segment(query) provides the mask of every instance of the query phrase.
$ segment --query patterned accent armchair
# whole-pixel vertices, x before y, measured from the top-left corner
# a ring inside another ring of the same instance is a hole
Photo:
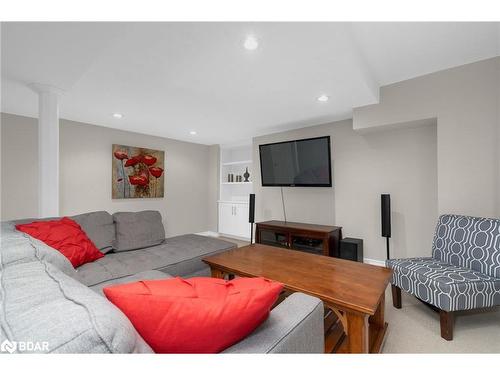
[[[401,289],[438,309],[440,313],[441,336],[448,341],[453,339],[454,312],[495,306],[500,304],[500,220],[454,215],[441,215],[436,228],[432,249],[432,257],[387,260],[386,265],[394,271],[392,279],[392,294],[394,307],[401,308]]]

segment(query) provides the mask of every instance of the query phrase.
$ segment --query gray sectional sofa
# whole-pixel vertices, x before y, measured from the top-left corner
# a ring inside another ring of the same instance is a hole
[[[29,219],[16,222],[1,222],[0,279],[0,341],[3,352],[100,353],[152,353],[151,349],[139,335],[125,315],[101,294],[104,286],[147,279],[161,279],[179,275],[183,277],[207,276],[210,272],[201,259],[205,256],[233,248],[235,244],[215,238],[190,234],[165,239],[159,213],[152,211],[134,214],[121,213],[113,215],[102,211],[78,215],[73,217],[99,249],[106,254],[103,258],[74,269],[69,261],[62,254],[43,243],[15,229],[15,223],[33,221]],[[296,292],[273,309],[268,320],[248,337],[226,350],[225,353],[320,353],[324,350],[323,327],[323,305],[318,299]]]

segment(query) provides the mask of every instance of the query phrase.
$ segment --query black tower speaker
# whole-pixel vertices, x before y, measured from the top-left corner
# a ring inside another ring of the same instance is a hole
[[[250,243],[251,245],[253,242],[253,224],[255,221],[255,194],[250,194],[249,197],[249,220],[251,232]]]
[[[255,219],[255,194],[250,194],[249,197],[249,223],[254,223]]]
[[[340,240],[340,251],[339,258],[350,260],[354,261],[363,262],[363,240],[355,238],[345,238]]]
[[[386,237],[387,253],[387,259],[391,258],[390,257],[389,248],[389,239],[391,236],[391,213],[390,194],[382,194],[381,197],[381,236]]]

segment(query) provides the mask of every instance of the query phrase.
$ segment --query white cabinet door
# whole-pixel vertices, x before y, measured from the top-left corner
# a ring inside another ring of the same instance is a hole
[[[219,233],[239,237],[250,238],[250,225],[248,222],[249,205],[245,203],[241,203],[219,202]]]
[[[219,230],[218,228],[219,233],[231,235],[234,231],[234,205],[229,203],[219,203]]]
[[[234,236],[249,238],[250,236],[250,225],[248,221],[249,215],[249,204],[239,203],[234,205],[234,210],[235,214],[234,219]]]

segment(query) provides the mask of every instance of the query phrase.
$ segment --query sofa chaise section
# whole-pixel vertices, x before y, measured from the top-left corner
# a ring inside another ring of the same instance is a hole
[[[94,262],[86,264],[78,268],[78,277],[86,286],[92,286],[108,280],[116,279],[149,270],[158,270],[176,276],[189,277],[195,275],[209,276],[209,268],[200,260],[204,257],[236,247],[233,243],[214,238],[192,234],[168,238],[162,244],[146,248],[107,254],[106,256]]]

